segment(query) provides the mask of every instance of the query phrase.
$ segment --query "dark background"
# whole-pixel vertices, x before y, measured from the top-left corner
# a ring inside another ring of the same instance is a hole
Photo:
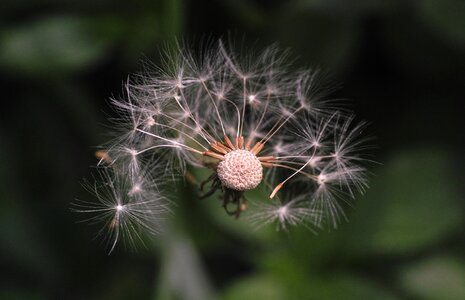
[[[446,0],[402,1],[363,0],[359,1],[327,0],[274,1],[218,0],[113,1],[107,0],[1,0],[0,8],[0,299],[418,299],[465,299],[465,199],[464,171],[465,29],[465,1]],[[200,203],[187,188],[178,190],[179,200],[166,233],[134,251],[121,245],[109,257],[98,239],[92,240],[97,228],[75,223],[80,218],[68,208],[75,198],[90,199],[80,184],[95,163],[94,148],[108,140],[111,124],[106,119],[112,112],[108,105],[108,98],[120,95],[127,76],[140,70],[145,59],[157,63],[161,46],[174,42],[174,37],[193,40],[227,37],[259,49],[275,42],[291,49],[297,65],[322,68],[339,88],[330,96],[348,98],[359,118],[370,122],[369,132],[376,137],[376,164],[371,166],[371,187],[348,213],[350,222],[342,224],[338,230],[313,234],[304,228],[294,228],[286,232],[276,232],[274,226],[255,232],[244,222],[229,219],[213,199]]]

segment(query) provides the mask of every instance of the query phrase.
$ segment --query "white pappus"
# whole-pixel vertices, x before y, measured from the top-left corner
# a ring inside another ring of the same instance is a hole
[[[253,205],[247,218],[259,226],[270,223],[277,223],[281,229],[289,225],[304,224],[312,228],[329,227],[336,228],[341,219],[345,219],[344,206],[367,187],[365,161],[366,139],[363,133],[366,124],[355,122],[353,114],[337,101],[327,100],[325,91],[318,82],[318,73],[311,70],[292,71],[286,53],[272,46],[259,55],[238,56],[220,40],[218,43],[211,43],[196,54],[179,45],[164,55],[163,65],[135,76],[125,84],[125,98],[111,101],[121,117],[116,122],[125,129],[103,152],[101,165],[112,170],[111,176],[104,176],[108,183],[102,187],[113,200],[107,201],[95,186],[101,204],[113,207],[102,208],[102,213],[109,213],[109,227],[114,223],[128,232],[138,228],[154,231],[151,218],[156,219],[168,208],[163,190],[155,188],[171,177],[158,175],[162,173],[189,175],[189,168],[211,168],[211,176],[201,184],[201,189],[210,186],[204,197],[220,191],[226,212],[237,218],[248,209],[247,191],[257,189],[268,191],[267,203]],[[152,188],[155,192],[136,197],[124,204],[114,200],[133,196],[118,185],[124,181],[126,185]],[[135,213],[128,214],[124,221],[115,220],[116,216],[123,216],[127,207]],[[116,244],[119,234],[115,226],[111,236]],[[89,206],[90,211],[100,209]],[[121,204],[124,209],[117,211]],[[114,179],[123,176],[124,180]]]

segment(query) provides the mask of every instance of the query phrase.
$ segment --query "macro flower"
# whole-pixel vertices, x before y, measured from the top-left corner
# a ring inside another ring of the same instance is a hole
[[[355,122],[353,114],[339,101],[327,99],[325,89],[319,81],[318,72],[310,70],[292,71],[286,53],[272,46],[260,54],[237,56],[219,40],[195,54],[180,45],[165,55],[162,65],[135,76],[125,84],[125,96],[121,99],[114,99],[111,103],[121,118],[114,120],[119,134],[100,154],[100,168],[109,169],[125,180],[106,179],[112,183],[104,187],[113,198],[132,197],[128,202],[135,207],[141,204],[143,212],[129,215],[128,222],[138,224],[138,228],[153,230],[151,218],[157,220],[160,211],[166,211],[166,201],[156,201],[155,214],[147,213],[143,204],[164,197],[162,190],[133,197],[130,192],[121,190],[117,185],[124,181],[130,191],[136,186],[153,188],[173,179],[192,176],[189,171],[194,168],[209,168],[211,175],[199,185],[204,197],[219,194],[226,213],[237,218],[248,211],[248,201],[257,203],[247,218],[259,226],[276,222],[279,228],[301,224],[311,228],[336,227],[345,216],[343,207],[350,204],[357,194],[363,192],[367,186],[364,151],[367,147],[363,132],[366,124]],[[266,193],[265,200],[249,199],[248,192],[257,189]],[[117,209],[118,201],[112,201],[110,228],[116,216],[124,214]],[[124,228],[134,228],[116,219],[117,224]],[[101,204],[106,205],[108,201],[99,198]]]

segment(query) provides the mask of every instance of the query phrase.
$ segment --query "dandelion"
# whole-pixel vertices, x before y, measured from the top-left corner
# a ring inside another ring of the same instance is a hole
[[[325,93],[318,81],[318,72],[309,70],[290,71],[286,52],[270,47],[261,54],[238,57],[220,41],[195,55],[180,45],[165,56],[163,66],[136,76],[125,84],[125,98],[111,100],[121,118],[115,121],[122,132],[105,151],[105,156],[111,158],[111,168],[123,170],[128,182],[134,182],[157,161],[155,169],[171,173],[189,175],[189,168],[206,168],[211,170],[211,176],[199,185],[205,197],[219,192],[222,196],[222,205],[228,214],[239,218],[248,208],[247,192],[259,188],[267,193],[269,203],[263,206],[261,211],[250,214],[253,223],[267,224],[277,222],[280,228],[301,223],[315,227],[329,226],[335,228],[344,217],[344,208],[359,193],[363,192],[367,186],[363,152],[366,148],[363,133],[365,123],[356,123],[352,114],[334,101],[325,99]],[[120,188],[115,183],[106,187],[116,193]],[[158,183],[158,175],[144,181]],[[138,219],[144,228],[148,227],[142,217]],[[112,211],[113,215],[124,214],[117,209]]]

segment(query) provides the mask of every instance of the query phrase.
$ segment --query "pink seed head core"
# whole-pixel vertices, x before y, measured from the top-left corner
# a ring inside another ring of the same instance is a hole
[[[217,171],[218,176],[223,185],[232,190],[243,191],[253,189],[259,185],[263,177],[263,168],[258,158],[252,153],[246,150],[234,150],[224,155],[224,159],[218,164]]]

